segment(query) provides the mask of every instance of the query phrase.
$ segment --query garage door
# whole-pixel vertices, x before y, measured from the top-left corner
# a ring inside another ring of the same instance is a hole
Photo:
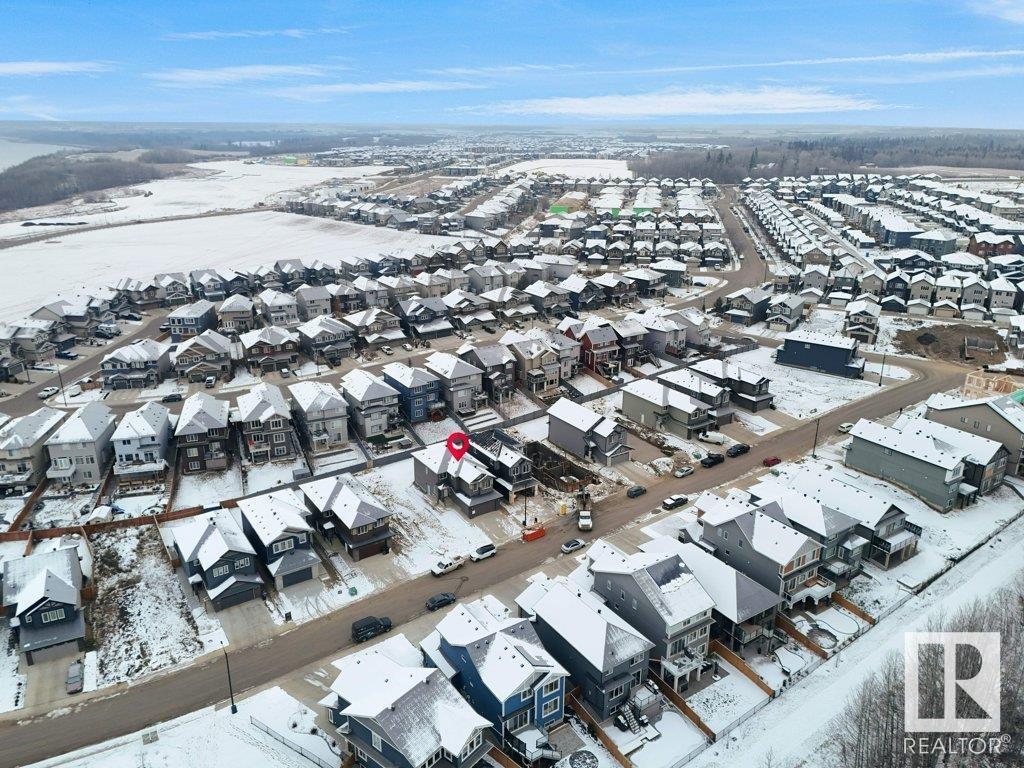
[[[283,576],[282,583],[284,587],[294,584],[299,583],[312,578],[312,567],[302,569]]]
[[[256,587],[221,597],[215,604],[215,609],[220,610],[241,604],[255,598],[257,595]]]

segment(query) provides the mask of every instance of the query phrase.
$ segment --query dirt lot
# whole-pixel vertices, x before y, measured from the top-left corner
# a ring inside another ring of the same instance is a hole
[[[978,365],[1002,363],[1006,357],[1005,345],[994,329],[964,325],[950,325],[946,326],[929,326],[915,329],[898,331],[894,340],[896,345],[905,353],[952,362],[971,362]],[[965,339],[970,339],[971,343],[965,354]]]

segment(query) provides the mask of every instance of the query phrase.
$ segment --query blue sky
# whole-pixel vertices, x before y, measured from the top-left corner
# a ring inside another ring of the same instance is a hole
[[[793,1],[785,0],[694,2],[413,2],[167,2],[6,2],[0,4],[0,119],[411,124],[582,124],[793,123],[1024,128],[1024,0]]]

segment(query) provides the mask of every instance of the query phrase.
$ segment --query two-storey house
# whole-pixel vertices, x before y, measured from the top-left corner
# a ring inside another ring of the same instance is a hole
[[[523,444],[501,429],[492,429],[474,434],[470,444],[470,453],[482,462],[494,476],[494,486],[510,503],[514,503],[519,496],[526,495],[533,496],[539,483],[533,475],[533,464],[524,451]]]
[[[399,404],[402,415],[410,424],[418,423],[434,418],[443,418],[445,406],[441,391],[441,381],[436,375],[423,368],[409,366],[403,363],[393,362],[384,366],[381,371],[384,381],[399,393]]]
[[[100,371],[105,389],[137,389],[154,387],[164,379],[170,370],[170,345],[151,339],[141,339],[107,353],[100,362]]]
[[[299,347],[299,335],[283,327],[270,326],[252,330],[241,334],[239,338],[245,363],[249,370],[256,374],[294,367],[298,363]]]
[[[179,345],[175,354],[174,367],[177,378],[192,382],[201,382],[212,376],[216,379],[227,380],[231,378],[234,363],[233,358],[233,345],[230,339],[214,330],[206,330],[197,336],[193,336]]]
[[[218,307],[217,311],[218,319],[218,328],[225,333],[232,336],[236,336],[254,329],[257,324],[255,305],[249,297],[241,294],[234,294],[225,299]]]
[[[291,410],[280,388],[274,385],[263,382],[238,396],[236,408],[231,419],[238,425],[239,439],[244,449],[243,455],[252,463],[256,464],[292,458],[300,453],[291,421]]]
[[[483,370],[449,353],[435,352],[425,359],[424,367],[440,379],[442,395],[449,410],[461,416],[470,415],[486,403],[487,397],[483,390]]]
[[[238,501],[232,512],[259,558],[273,579],[278,589],[320,577],[323,567],[319,557],[312,549],[312,529],[308,522],[310,513],[294,490],[284,489]]]
[[[168,466],[167,458],[172,442],[175,421],[166,407],[156,402],[148,402],[137,409],[126,413],[121,419],[111,437],[115,459],[113,471],[119,493],[127,493],[150,488],[163,482]]]
[[[632,450],[627,443],[627,434],[624,427],[608,417],[603,416],[584,406],[563,397],[548,408],[549,428],[548,440],[554,445],[578,457],[607,466],[629,460]]]
[[[689,440],[717,426],[717,418],[708,404],[685,393],[649,379],[636,379],[622,388],[622,414],[629,419],[658,431],[667,431]]]
[[[203,590],[216,612],[260,597],[264,592],[264,584],[257,571],[255,550],[243,532],[239,523],[228,510],[221,508],[188,519],[181,524],[169,528],[175,554],[186,577],[196,591]]]
[[[220,470],[226,469],[230,462],[230,426],[229,415],[230,405],[227,401],[219,400],[203,392],[197,392],[184,401],[174,432],[176,449],[181,461],[182,472],[189,473]]]
[[[364,439],[379,438],[399,427],[401,421],[399,392],[382,379],[362,369],[354,369],[343,376],[341,380],[343,394],[348,405],[350,422],[360,437]]]
[[[0,488],[27,490],[36,486],[45,476],[49,461],[45,443],[61,424],[67,414],[59,410],[47,407],[42,407],[30,413],[0,423]]]
[[[338,365],[342,359],[351,355],[353,350],[353,331],[344,323],[330,315],[326,314],[314,317],[296,328],[300,347],[307,356],[317,363],[323,362],[330,365]]]
[[[414,483],[425,495],[438,502],[450,500],[469,517],[492,511],[500,506],[502,495],[495,489],[494,476],[481,461],[468,453],[456,460],[449,451],[445,443],[436,443],[413,453]]]
[[[91,402],[75,411],[46,441],[45,445],[50,459],[50,466],[45,475],[54,483],[70,486],[94,486],[102,481],[112,460],[113,454],[111,438],[116,428],[116,419],[110,408],[100,402]]]
[[[290,386],[289,391],[291,395],[294,421],[308,449],[313,453],[327,453],[345,448],[349,443],[347,402],[336,387],[328,383],[317,381],[303,381]]]
[[[353,477],[331,477],[314,480],[300,486],[307,507],[312,513],[311,521],[315,529],[327,539],[337,539],[344,547],[347,555],[357,561],[369,556],[388,553],[392,536],[390,525],[391,512],[385,509],[380,501]]]
[[[200,299],[194,302],[178,306],[169,313],[165,319],[173,342],[177,342],[194,337],[215,326],[217,322],[216,305],[207,299]]]

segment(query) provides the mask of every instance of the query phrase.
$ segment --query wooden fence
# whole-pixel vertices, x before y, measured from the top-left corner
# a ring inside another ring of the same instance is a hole
[[[502,768],[522,768],[520,764],[496,745],[492,745],[487,755]]]
[[[699,729],[710,742],[715,742],[716,734],[685,701],[682,697],[657,674],[651,669],[647,675],[653,681],[659,689],[679,711]]]
[[[587,711],[585,706],[578,700],[576,694],[577,689],[566,695],[566,701],[570,707],[588,726],[602,744],[623,768],[633,768],[632,764],[615,743],[604,731],[594,717]]]
[[[157,524],[190,517],[203,513],[204,508],[200,506],[160,513],[156,515],[131,518],[94,523],[84,526],[78,525],[70,527],[54,528],[40,530],[10,531],[0,534],[0,542],[59,538],[68,534],[89,535],[114,530]]]
[[[795,641],[809,650],[815,655],[823,659],[829,658],[829,653],[803,633],[798,630],[793,622],[781,614],[777,614],[775,618],[775,626],[794,639]]]
[[[878,622],[875,618],[862,608],[836,592],[831,598],[833,602],[867,622],[869,625],[873,626]]]
[[[776,694],[775,690],[769,685],[747,664],[743,658],[728,648],[717,639],[712,639],[709,645],[709,649],[720,656],[733,666],[749,679],[770,697],[774,697]]]

